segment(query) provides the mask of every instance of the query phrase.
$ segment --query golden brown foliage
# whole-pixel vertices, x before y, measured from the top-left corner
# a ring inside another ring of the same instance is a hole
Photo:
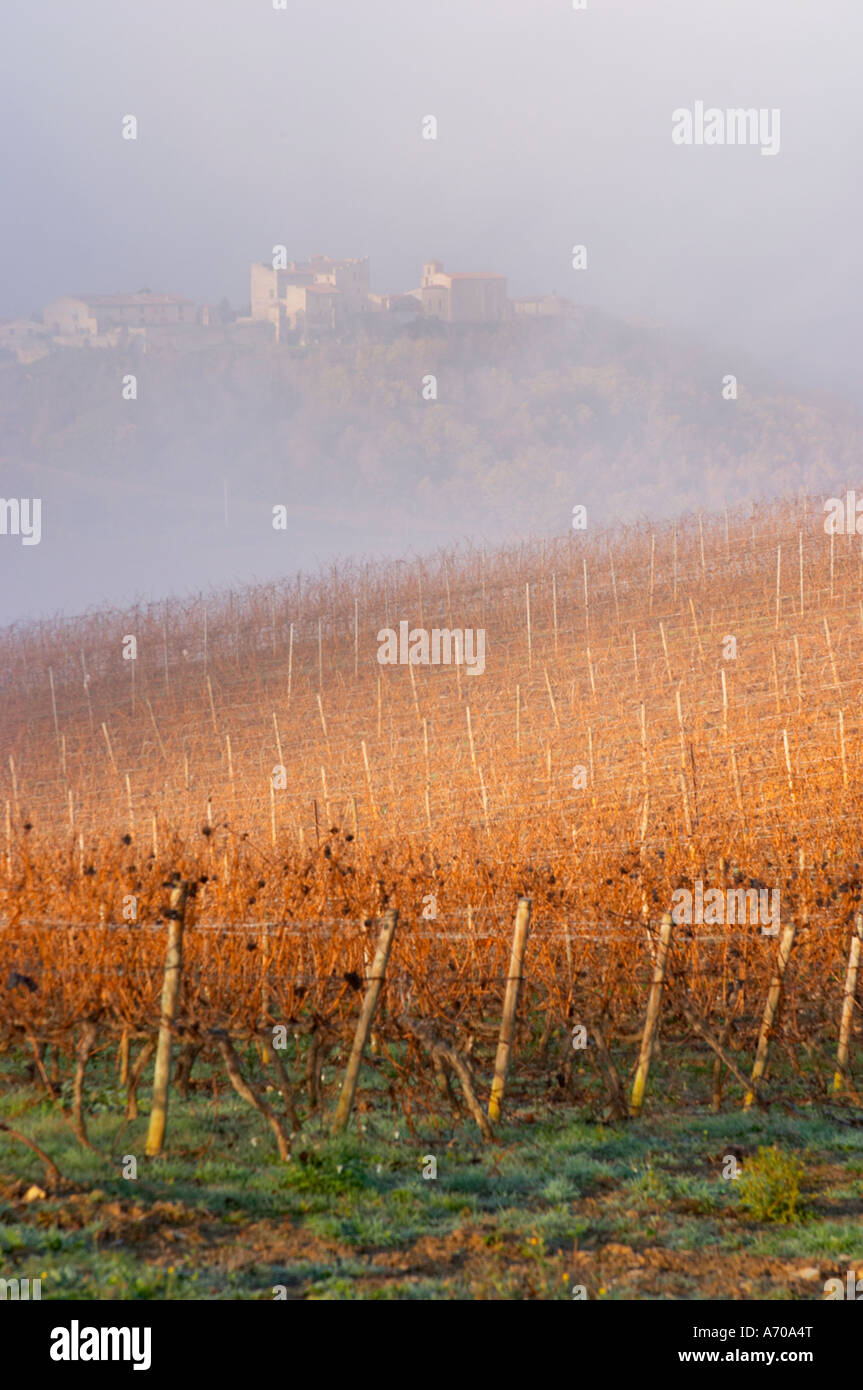
[[[826,535],[820,502],[791,501],[748,511],[536,542],[487,554],[475,548],[399,565],[346,566],[318,578],[8,632],[0,642],[3,694],[0,808],[8,828],[0,849],[0,1020],[45,1038],[97,1013],[117,1027],[150,1030],[157,1010],[168,886],[174,874],[196,882],[187,937],[184,1014],[187,1026],[255,1029],[266,976],[270,1020],[318,1015],[349,1019],[378,913],[391,904],[402,914],[391,970],[390,1007],[466,1021],[498,1008],[516,895],[534,898],[534,924],[528,955],[530,1006],[557,1021],[603,1013],[621,1028],[637,1020],[651,966],[651,936],[676,887],[779,889],[782,918],[800,922],[787,1008],[813,1023],[833,1017],[860,887],[861,656],[863,652],[863,560],[858,538]],[[777,945],[757,927],[703,926],[679,928],[673,967],[698,1012],[723,1014],[738,981],[755,1018]],[[486,674],[470,677],[463,666],[379,666],[377,631],[406,619],[412,627],[485,628]],[[125,637],[137,638],[137,660],[122,659]],[[271,790],[275,766],[285,768],[285,789]]]

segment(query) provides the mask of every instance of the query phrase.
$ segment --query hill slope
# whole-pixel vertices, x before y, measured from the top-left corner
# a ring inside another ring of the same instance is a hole
[[[753,367],[583,309],[569,320],[516,323],[493,329],[417,326],[401,333],[299,350],[221,344],[194,352],[152,347],[143,355],[69,350],[33,365],[0,370],[0,429],[5,494],[44,498],[45,533],[42,545],[7,565],[0,618],[154,592],[178,592],[257,576],[269,578],[343,554],[396,554],[481,535],[488,541],[566,531],[574,504],[587,505],[594,523],[730,505],[741,499],[839,486],[852,479],[863,441],[858,421],[835,402],[786,393]],[[722,380],[730,370],[740,377],[737,401],[722,399]],[[287,507],[288,530],[273,531],[272,507]],[[122,399],[122,378],[137,376],[137,400]],[[422,382],[436,377],[437,400],[423,400]]]

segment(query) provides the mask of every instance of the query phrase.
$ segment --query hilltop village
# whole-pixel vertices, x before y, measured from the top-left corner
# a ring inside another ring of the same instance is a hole
[[[137,339],[142,350],[162,342],[193,348],[215,338],[300,346],[328,338],[343,338],[367,325],[404,325],[427,319],[449,324],[498,324],[519,316],[565,316],[575,311],[573,303],[555,294],[510,300],[505,276],[491,271],[452,271],[436,259],[425,262],[419,286],[404,292],[375,291],[370,288],[369,258],[335,259],[319,254],[304,261],[288,260],[285,247],[275,247],[272,261],[251,264],[250,301],[244,312],[235,313],[227,302],[197,304],[177,294],[141,290],[125,293],[66,295],[47,304],[40,316],[0,322],[0,359],[30,363],[63,348],[115,348]]]

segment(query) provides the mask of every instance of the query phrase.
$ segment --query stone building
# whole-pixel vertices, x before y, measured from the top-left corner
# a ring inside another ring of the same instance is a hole
[[[423,312],[426,316],[453,323],[503,322],[510,317],[506,277],[493,272],[446,272],[441,262],[433,260],[424,264],[421,287],[412,293],[421,300]]]
[[[72,341],[98,338],[123,329],[129,330],[177,326],[196,323],[197,310],[192,302],[178,295],[152,293],[148,290],[127,294],[89,295],[61,297],[47,305],[43,313],[44,324],[59,338]]]
[[[285,330],[298,331],[305,337],[340,331],[349,320],[369,311],[369,258],[334,260],[324,256],[315,256],[304,262],[289,262],[283,269],[264,263],[253,263],[251,270],[251,319],[272,323],[277,342]]]
[[[575,306],[572,301],[555,294],[515,299],[511,301],[513,314],[518,317],[564,317],[572,315],[575,311]]]
[[[42,323],[18,319],[20,320],[0,321],[0,362],[14,357],[21,364],[28,364],[48,355],[53,350],[50,332]]]

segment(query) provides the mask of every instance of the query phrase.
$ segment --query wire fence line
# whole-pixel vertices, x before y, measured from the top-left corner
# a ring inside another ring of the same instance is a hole
[[[272,937],[306,939],[319,928],[346,931],[345,919],[320,920],[288,926],[278,921],[263,919],[244,923],[191,922],[186,929],[190,932],[219,935],[260,935],[268,932]],[[657,933],[657,920],[644,921],[633,918],[628,930],[598,930],[600,924],[595,923],[572,927],[537,927],[530,932],[533,940],[612,942],[631,942],[634,933]],[[119,932],[164,934],[165,923],[101,922],[94,923],[20,918],[14,925],[38,930],[100,932],[115,934]],[[503,927],[496,932],[469,929],[460,931],[426,929],[404,925],[414,938],[450,941],[509,940],[512,928]],[[701,943],[724,944],[729,938],[728,933],[710,935],[693,930],[703,924],[678,923],[678,929],[686,940],[692,939]],[[778,928],[766,929],[762,923],[727,923],[729,930],[772,940],[778,933]],[[807,934],[843,935],[849,931],[848,923],[807,923],[800,929]],[[0,932],[11,930],[12,923],[0,923]],[[364,927],[354,927],[355,933],[365,935]]]

